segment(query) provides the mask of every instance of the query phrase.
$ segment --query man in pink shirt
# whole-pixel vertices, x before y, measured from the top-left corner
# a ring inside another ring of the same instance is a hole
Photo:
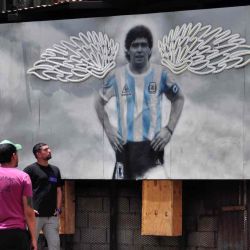
[[[18,161],[18,155],[17,151],[23,147],[19,144],[15,144],[7,140],[0,142],[0,214],[0,249],[7,250],[29,250],[30,248],[37,250],[37,244],[35,234],[35,216],[32,204],[32,188],[31,181],[28,175],[22,171],[17,169]],[[31,241],[31,245],[30,247],[27,231],[27,225],[29,230]]]

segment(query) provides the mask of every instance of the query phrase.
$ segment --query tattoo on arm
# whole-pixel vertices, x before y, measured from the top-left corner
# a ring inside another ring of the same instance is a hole
[[[27,197],[27,203],[29,207],[33,208],[33,202],[32,197]]]

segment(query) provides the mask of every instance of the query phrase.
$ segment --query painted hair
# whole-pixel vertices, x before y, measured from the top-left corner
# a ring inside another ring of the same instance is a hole
[[[128,51],[133,41],[134,41],[138,38],[143,38],[147,39],[148,43],[150,49],[152,49],[153,45],[153,37],[151,32],[148,28],[143,25],[138,25],[140,26],[136,26],[128,31],[128,32],[125,39],[125,55],[128,61],[130,60],[130,58],[128,54]]]

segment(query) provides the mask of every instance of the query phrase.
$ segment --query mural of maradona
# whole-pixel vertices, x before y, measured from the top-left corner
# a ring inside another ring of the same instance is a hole
[[[242,112],[248,99],[243,98],[249,84],[245,69],[249,63],[250,47],[242,33],[248,35],[248,28],[244,18],[249,13],[249,8],[229,8],[221,9],[177,12],[103,18],[55,21],[47,22],[64,33],[64,39],[54,39],[51,46],[43,48],[38,58],[30,55],[35,50],[29,51],[28,60],[27,77],[31,112],[40,111],[44,98],[53,106],[57,102],[57,113],[52,107],[47,114],[51,117],[42,123],[44,115],[40,116],[39,135],[34,140],[42,140],[51,139],[48,143],[58,149],[56,161],[62,162],[65,178],[102,179],[113,178],[117,179],[214,178],[245,178],[242,154],[244,141],[239,129],[244,128],[249,114]],[[242,17],[238,24],[224,18],[233,14]],[[84,31],[79,32],[82,21],[86,23]],[[66,117],[74,129],[68,129],[69,123],[65,122]],[[119,23],[126,23],[123,28],[119,28]],[[53,131],[49,133],[46,126],[50,126]],[[36,104],[37,90],[40,100]],[[48,92],[54,89],[53,95]]]

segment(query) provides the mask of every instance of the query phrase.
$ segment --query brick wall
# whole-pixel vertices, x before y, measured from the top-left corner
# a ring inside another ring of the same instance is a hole
[[[117,207],[118,211],[117,218],[117,222],[114,226],[117,233],[117,250],[218,250],[218,235],[221,234],[220,223],[221,214],[220,207],[227,205],[232,205],[238,198],[239,182],[235,181],[231,182],[221,181],[183,181],[183,237],[175,237],[141,236],[141,181],[118,182],[115,184],[110,181],[76,181],[76,234],[61,237],[62,250],[110,250],[110,202],[114,202],[114,200],[110,200],[110,196],[117,195]],[[39,241],[41,250],[46,250],[45,242],[42,236]]]

